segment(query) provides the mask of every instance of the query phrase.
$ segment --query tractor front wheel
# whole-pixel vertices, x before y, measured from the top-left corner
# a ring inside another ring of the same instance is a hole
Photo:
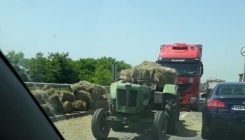
[[[109,123],[106,119],[106,116],[107,110],[103,108],[100,108],[96,110],[93,115],[91,125],[92,133],[95,138],[100,139],[104,139],[108,137],[110,131],[110,127]]]
[[[155,113],[155,117],[154,118],[152,131],[153,133],[152,132],[153,136],[153,140],[166,140],[167,138],[166,139],[167,129],[167,118],[164,112],[163,111],[159,111]]]

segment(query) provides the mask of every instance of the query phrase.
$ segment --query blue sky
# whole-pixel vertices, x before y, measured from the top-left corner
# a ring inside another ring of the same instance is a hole
[[[91,57],[96,58],[103,56],[110,56],[123,61],[135,66],[145,60],[154,61],[158,58],[160,44],[181,42],[190,43],[198,43],[203,45],[203,54],[204,74],[201,81],[204,81],[208,78],[217,76],[228,81],[238,81],[238,73],[242,73],[244,60],[240,53],[241,47],[245,46],[245,0],[237,0],[232,2],[227,0],[203,1],[177,0],[169,1],[163,0],[159,1],[131,0],[114,1],[110,0],[105,1],[99,0],[88,1],[82,0],[39,0],[0,0],[0,47],[4,52],[12,50],[25,52],[24,53],[27,58],[33,57],[38,52],[42,52],[46,54],[49,52],[69,52],[71,57],[75,59]]]

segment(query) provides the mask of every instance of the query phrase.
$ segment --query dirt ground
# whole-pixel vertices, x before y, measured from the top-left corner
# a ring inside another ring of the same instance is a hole
[[[57,122],[54,123],[55,125],[61,133],[66,140],[81,140],[81,139],[85,140],[89,140],[92,138],[93,138],[91,130],[91,123],[92,115],[83,116],[83,117],[68,119],[70,120],[64,120]],[[179,130],[177,134],[174,136],[183,137],[193,137],[199,134],[200,134],[201,124],[201,122],[195,113],[190,112],[178,123]],[[110,132],[113,133],[113,131]],[[119,135],[121,134],[116,134]]]
[[[91,123],[92,115],[89,115],[85,116],[77,118],[72,118],[68,120],[64,120],[57,122],[54,123],[55,125],[66,140],[86,140],[90,139],[92,135],[91,129]]]

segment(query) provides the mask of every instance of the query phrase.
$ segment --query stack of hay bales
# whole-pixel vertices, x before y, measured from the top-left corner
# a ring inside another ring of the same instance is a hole
[[[48,116],[54,116],[54,113],[52,111],[54,110],[52,110],[53,108],[51,104],[49,104],[49,99],[50,99],[47,93],[43,90],[31,90],[31,92],[34,96],[34,97],[38,102],[44,110]]]
[[[92,109],[96,109],[102,107],[106,108],[108,107],[107,102],[108,92],[105,87],[85,81],[81,81],[72,85],[71,86],[72,92],[62,91],[57,91],[51,87],[46,85],[39,90],[31,90],[31,92],[42,107],[49,116],[53,116],[59,114],[67,113],[71,113],[74,111],[85,111],[89,108]]]
[[[156,84],[157,87],[162,88],[166,84],[174,84],[177,76],[177,71],[174,69],[168,67],[164,67],[161,65],[154,62],[145,61],[138,65],[136,66],[131,69],[122,70],[120,73],[119,78],[128,82],[130,82],[140,80],[144,80],[146,85],[150,86],[152,84]]]
[[[81,81],[72,85],[71,86],[72,91],[74,94],[77,101],[73,103],[73,106],[77,109],[79,110],[79,108],[88,109],[96,109],[100,107],[102,107],[107,108],[108,104],[107,106],[106,98],[107,92],[106,88],[100,85],[95,84],[85,81]],[[79,107],[82,106],[84,107]]]
[[[62,108],[63,108],[65,113],[72,113],[74,110],[72,104],[75,100],[75,98],[74,94],[70,93],[72,92],[62,91],[58,91],[57,94],[59,95],[59,99],[62,103]]]
[[[39,90],[31,90],[31,92],[44,110],[49,117],[50,115],[50,117],[58,114],[69,113],[73,112],[73,108],[72,103],[73,103],[75,99],[74,95],[70,92],[62,91],[57,91],[50,87],[45,85],[44,87]]]

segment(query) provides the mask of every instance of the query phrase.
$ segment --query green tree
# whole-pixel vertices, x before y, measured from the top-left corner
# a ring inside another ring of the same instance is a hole
[[[59,83],[74,83],[79,81],[78,75],[79,73],[78,69],[76,69],[76,65],[74,65],[73,61],[70,57],[69,59],[69,53],[49,53],[48,58],[51,63],[53,69],[52,71],[54,78],[54,82]]]
[[[110,71],[106,69],[104,68],[106,67],[100,66],[96,69],[95,73],[94,80],[95,83],[101,85],[105,86],[109,86],[111,83],[112,79],[112,75]]]
[[[49,82],[54,82],[55,80],[53,72],[54,70],[52,65],[50,61],[45,57],[43,53],[39,52],[37,52],[34,58],[31,58],[30,62],[30,66],[29,73],[31,78],[33,82],[46,82],[51,83]]]
[[[24,53],[20,52],[16,53],[15,51],[9,51],[5,56],[6,58],[10,63],[14,69],[18,74],[22,80],[23,81],[25,82],[29,80],[28,74],[27,63],[28,65],[27,61],[28,62],[24,57]]]

